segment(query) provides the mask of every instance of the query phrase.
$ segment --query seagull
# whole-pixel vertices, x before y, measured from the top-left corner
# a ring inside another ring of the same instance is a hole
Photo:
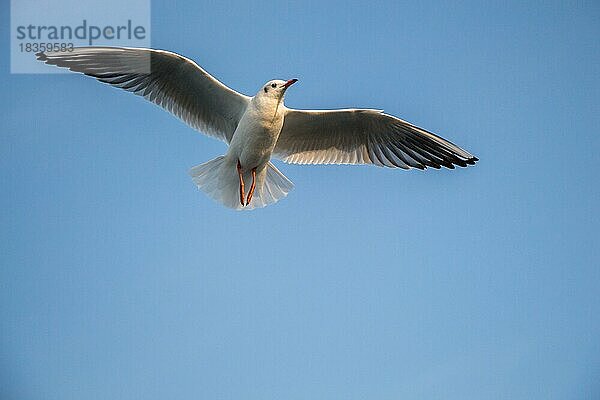
[[[93,77],[100,81],[136,94],[165,109],[195,129],[224,141],[229,145],[226,154],[190,169],[194,183],[210,197],[228,207],[238,210],[247,210],[267,206],[285,197],[294,186],[270,161],[272,157],[294,164],[370,164],[393,168],[412,169],[467,167],[475,164],[478,158],[447,140],[396,117],[375,109],[300,110],[286,107],[283,102],[286,92],[298,79],[271,80],[262,85],[253,97],[246,96],[226,86],[208,73],[192,60],[170,51],[142,48],[120,47],[77,47],[69,51],[49,51],[36,53],[37,59],[48,64],[61,67]]]

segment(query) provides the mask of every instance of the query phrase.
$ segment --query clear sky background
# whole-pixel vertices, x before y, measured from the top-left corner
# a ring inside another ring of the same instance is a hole
[[[249,213],[234,212],[213,202],[195,187],[186,171],[225,152],[225,144],[196,132],[142,99],[76,75],[9,75],[9,2],[1,4],[0,125],[0,398],[9,400],[182,399],[262,400],[339,399],[596,399],[600,397],[600,265],[598,169],[600,165],[600,8],[598,2],[484,3],[303,1],[290,5],[280,3],[178,1],[152,4],[152,47],[174,50],[193,59],[231,87],[251,95],[269,78],[300,78],[286,97],[286,105],[301,108],[371,107],[383,109],[444,136],[478,156],[481,160],[473,169],[408,171],[362,166],[303,166],[276,164],[297,185],[288,197],[275,205]]]

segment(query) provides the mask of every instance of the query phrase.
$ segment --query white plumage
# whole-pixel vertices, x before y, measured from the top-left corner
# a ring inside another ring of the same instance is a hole
[[[217,80],[192,61],[180,55],[168,51],[137,48],[83,47],[64,52],[43,52],[35,54],[39,60],[91,76],[101,81],[142,96],[177,116],[193,128],[229,143],[228,153],[189,170],[195,183],[212,198],[228,207],[247,210],[271,204],[286,196],[294,186],[269,160],[273,155],[288,163],[307,164],[372,164],[389,167],[422,169],[473,165],[478,159],[471,154],[439,136],[378,110],[364,109],[324,110],[298,110],[286,108],[284,104],[285,91],[297,80],[272,80],[263,85],[255,96],[249,97],[232,90]],[[253,181],[246,197],[245,185]]]

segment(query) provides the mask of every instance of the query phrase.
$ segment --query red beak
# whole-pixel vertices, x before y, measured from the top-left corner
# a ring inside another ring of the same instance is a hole
[[[283,87],[287,89],[287,88],[299,80],[297,79],[291,79],[287,81],[286,82],[283,86]]]

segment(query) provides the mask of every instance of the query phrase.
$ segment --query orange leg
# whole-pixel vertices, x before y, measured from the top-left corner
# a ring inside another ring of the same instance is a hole
[[[256,168],[255,168],[251,170],[252,174],[252,182],[248,195],[246,202],[246,206],[249,205],[253,195],[255,188]]]
[[[240,187],[239,185],[240,193],[240,202],[243,207],[244,205],[244,200],[245,196],[244,191],[244,183],[243,178],[241,165],[239,160],[238,159],[237,166],[237,172],[238,172]]]

